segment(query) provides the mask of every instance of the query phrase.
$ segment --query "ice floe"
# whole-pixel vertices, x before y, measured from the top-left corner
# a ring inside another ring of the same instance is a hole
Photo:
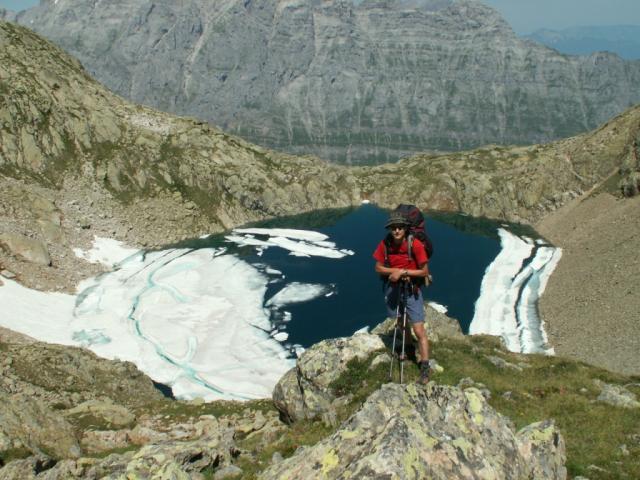
[[[296,282],[292,282],[279,291],[265,303],[267,307],[281,307],[292,304],[306,302],[325,295],[332,292],[335,286],[331,285],[313,284],[307,284]]]
[[[113,240],[96,238],[92,250],[75,252],[82,258],[118,266],[115,270],[81,282],[76,296],[31,290],[7,279],[0,289],[0,302],[3,306],[0,325],[47,342],[87,347],[102,357],[132,361],[156,381],[171,386],[175,395],[181,398],[228,399],[268,398],[275,384],[295,363],[291,352],[303,353],[303,346],[286,344],[289,334],[283,330],[293,315],[281,307],[336,293],[335,286],[293,282],[285,285],[265,303],[266,286],[275,281],[285,281],[283,272],[264,264],[252,265],[227,252],[227,248],[175,249],[147,252],[131,249]],[[233,242],[263,248],[279,246],[295,252],[338,258],[345,256],[324,234],[295,230],[252,230],[231,236]],[[267,242],[252,235],[267,235]]]
[[[254,246],[258,249],[262,249],[270,247],[279,247],[289,251],[291,255],[302,257],[311,257],[316,256],[339,259],[349,255],[354,255],[353,251],[345,249],[338,249],[335,243],[327,240],[327,236],[317,232],[301,230],[285,229],[248,228],[246,229],[235,229],[232,234],[224,237],[228,242],[232,242],[242,246]],[[260,236],[265,238],[256,238],[256,235]]]
[[[526,353],[553,353],[553,349],[548,345],[546,333],[537,311],[537,301],[544,291],[547,282],[561,256],[561,250],[538,241],[519,237],[503,229],[499,229],[502,250],[487,269],[482,281],[480,296],[476,303],[474,316],[469,329],[469,334],[487,334],[500,336],[510,351]]]

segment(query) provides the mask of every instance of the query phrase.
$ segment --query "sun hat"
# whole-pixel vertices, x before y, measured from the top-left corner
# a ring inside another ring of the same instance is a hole
[[[389,216],[388,220],[385,225],[385,228],[388,228],[392,225],[402,225],[406,226],[410,225],[406,217],[400,212],[396,211],[392,211]]]

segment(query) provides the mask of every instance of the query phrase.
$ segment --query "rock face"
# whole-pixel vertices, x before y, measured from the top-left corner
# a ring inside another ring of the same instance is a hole
[[[418,151],[463,149],[491,143],[524,144],[544,142],[586,131],[640,101],[640,62],[625,61],[615,55],[602,52],[583,57],[568,57],[534,42],[520,40],[495,10],[471,0],[361,1],[270,0],[266,1],[228,0],[219,1],[123,0],[116,2],[97,2],[86,0],[58,0],[17,14],[17,21],[56,42],[79,59],[94,76],[123,97],[167,111],[206,119],[255,143],[297,153],[311,153],[340,162],[378,163]]]
[[[335,434],[311,447],[302,449],[292,457],[269,468],[259,478],[264,479],[286,479],[391,478],[414,479],[426,478],[443,479],[479,479],[501,478],[524,479],[566,479],[565,446],[562,437],[551,421],[532,425],[515,434],[509,421],[491,408],[477,389],[469,388],[463,391],[457,388],[431,384],[427,386],[387,384],[370,396],[361,409],[348,420]]]
[[[321,417],[326,423],[332,423],[334,414],[334,402],[340,401],[331,387],[331,383],[338,379],[341,373],[347,369],[348,362],[354,359],[364,360],[373,352],[384,349],[385,345],[377,335],[365,334],[357,334],[351,337],[325,340],[314,345],[303,353],[297,361],[296,366],[284,375],[274,389],[273,396],[274,403],[288,422],[304,419],[310,419]]]
[[[0,248],[5,248],[10,253],[28,261],[47,266],[51,265],[51,258],[45,244],[40,240],[28,238],[23,235],[7,233],[8,234],[0,234]]]

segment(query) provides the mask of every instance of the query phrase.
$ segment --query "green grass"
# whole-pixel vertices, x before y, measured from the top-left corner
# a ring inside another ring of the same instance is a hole
[[[151,414],[163,416],[167,423],[173,423],[187,420],[204,415],[211,415],[216,417],[233,415],[234,414],[241,414],[246,410],[257,410],[265,413],[276,410],[272,402],[267,399],[247,401],[248,402],[232,401],[218,401],[203,403],[199,405],[192,402],[180,401],[166,399],[158,402],[142,406],[135,410],[137,414]]]
[[[26,448],[22,447],[23,448],[14,448],[0,452],[0,468],[10,462],[14,460],[18,460],[27,458],[32,455],[31,451]]]
[[[240,478],[244,480],[252,480],[256,478],[261,471],[268,467],[275,452],[278,452],[285,458],[291,457],[300,446],[311,446],[330,435],[335,429],[325,425],[319,421],[301,421],[295,423],[290,427],[285,435],[282,435],[278,441],[271,443],[265,448],[260,447],[260,435],[238,442],[238,446],[244,450],[250,452],[251,456],[241,456],[235,464],[243,470],[243,474]]]

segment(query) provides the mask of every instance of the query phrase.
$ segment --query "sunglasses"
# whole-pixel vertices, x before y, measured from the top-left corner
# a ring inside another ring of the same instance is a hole
[[[388,227],[388,230],[392,231],[399,230],[403,230],[407,227],[404,225],[392,225]]]

